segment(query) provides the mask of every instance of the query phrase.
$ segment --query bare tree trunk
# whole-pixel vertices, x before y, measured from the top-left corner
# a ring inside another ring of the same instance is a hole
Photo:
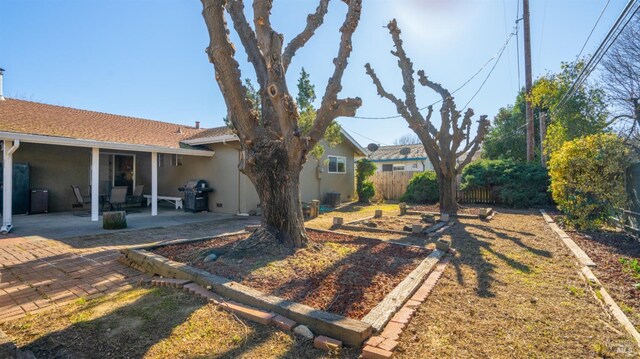
[[[439,204],[440,212],[451,214],[457,213],[458,208],[456,198],[456,191],[455,176],[446,176],[439,171],[438,170],[439,194]]]
[[[307,243],[307,238],[304,227],[304,219],[300,199],[299,175],[306,156],[302,154],[291,153],[284,142],[265,138],[253,143],[253,151],[246,151],[246,167],[242,170],[250,179],[254,185],[259,196],[262,208],[262,227],[276,239],[281,244],[291,248],[305,247]]]

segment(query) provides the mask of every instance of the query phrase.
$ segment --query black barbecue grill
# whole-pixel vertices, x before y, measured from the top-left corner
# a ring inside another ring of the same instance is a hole
[[[194,179],[189,181],[185,186],[178,188],[179,192],[183,192],[183,207],[184,211],[197,212],[208,211],[208,193],[212,192],[215,190],[209,187],[207,181]]]

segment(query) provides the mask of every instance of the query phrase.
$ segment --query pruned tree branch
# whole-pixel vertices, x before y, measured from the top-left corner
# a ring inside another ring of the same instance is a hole
[[[307,149],[311,149],[322,137],[327,128],[334,119],[344,113],[350,116],[355,115],[355,110],[361,106],[361,99],[357,98],[341,100],[337,100],[337,95],[342,89],[341,81],[345,70],[353,47],[352,42],[352,36],[360,20],[362,0],[350,0],[348,3],[348,11],[344,22],[340,29],[341,35],[341,39],[337,57],[333,60],[334,66],[334,71],[332,76],[328,81],[316,119],[308,134],[309,140],[307,144]]]
[[[248,56],[248,61],[252,63],[255,71],[258,83],[260,87],[266,87],[267,81],[267,69],[265,60],[258,46],[256,35],[246,19],[244,12],[244,4],[243,0],[228,0],[227,9],[234,24],[234,28],[238,34]]]
[[[240,139],[244,141],[255,136],[255,123],[257,123],[257,115],[246,97],[246,89],[242,83],[238,62],[234,59],[235,49],[228,36],[228,28],[224,16],[225,0],[202,0],[203,6],[203,16],[209,33],[210,43],[206,50],[210,61],[215,67],[215,77],[223,94],[227,108],[229,118],[238,132]]]
[[[314,34],[317,29],[321,26],[324,21],[324,17],[328,10],[328,5],[330,0],[320,0],[318,7],[316,9],[315,13],[308,15],[305,29],[291,40],[285,48],[282,58],[282,62],[285,73],[286,72],[296,52],[307,43],[307,42]]]

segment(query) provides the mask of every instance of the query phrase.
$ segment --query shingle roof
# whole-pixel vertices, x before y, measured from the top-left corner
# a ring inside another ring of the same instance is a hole
[[[231,136],[235,135],[233,130],[226,126],[211,128],[203,130],[188,138],[188,140],[194,140],[208,138],[213,138],[221,136]]]
[[[159,146],[171,148],[183,148],[186,146],[180,142],[207,130],[170,123],[138,118],[77,109],[28,101],[7,98],[5,101],[0,101],[0,131],[27,134],[120,143],[140,145]]]
[[[395,160],[416,159],[426,159],[427,157],[423,145],[419,144],[414,145],[403,145],[385,146],[381,146],[369,156],[370,160],[375,161]],[[401,154],[400,151],[404,148],[409,148],[410,152],[406,155]]]

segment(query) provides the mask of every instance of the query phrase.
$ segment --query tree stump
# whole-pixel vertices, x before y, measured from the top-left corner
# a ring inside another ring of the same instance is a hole
[[[127,227],[126,216],[126,211],[115,211],[111,212],[103,212],[103,229],[122,229]]]
[[[374,217],[375,218],[381,218],[383,214],[382,210],[375,210]]]
[[[400,215],[406,215],[407,209],[407,204],[405,202],[401,202],[400,204],[399,202]]]
[[[317,218],[320,212],[320,201],[318,200],[313,200],[311,201],[310,210],[310,218]]]

